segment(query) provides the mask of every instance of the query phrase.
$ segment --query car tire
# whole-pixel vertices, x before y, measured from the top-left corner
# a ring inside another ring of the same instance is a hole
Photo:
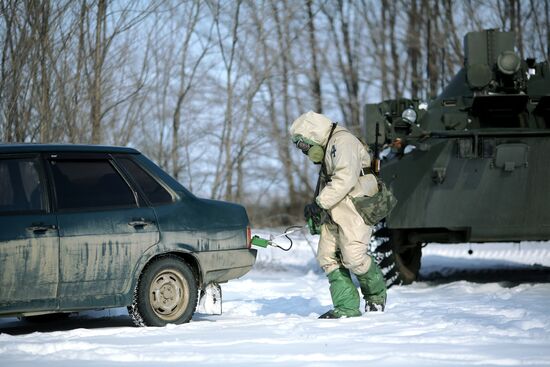
[[[164,326],[168,324],[180,324],[189,322],[193,315],[197,305],[198,293],[197,280],[189,265],[177,257],[167,256],[158,259],[147,265],[141,275],[134,293],[134,299],[132,305],[128,307],[128,311],[135,325],[140,326]]]

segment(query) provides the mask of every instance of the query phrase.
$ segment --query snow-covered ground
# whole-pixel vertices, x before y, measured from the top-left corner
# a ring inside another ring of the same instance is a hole
[[[459,366],[467,365],[502,366],[518,365],[550,366],[550,243],[495,244],[487,245],[430,245],[424,249],[422,280],[410,286],[390,288],[386,313],[371,314],[358,318],[335,320],[318,320],[317,316],[330,308],[331,304],[327,280],[317,267],[313,256],[316,238],[296,235],[294,247],[289,253],[273,248],[260,249],[256,268],[241,279],[222,285],[224,298],[222,316],[196,314],[190,324],[160,328],[133,328],[124,308],[84,313],[59,323],[32,325],[9,318],[0,320],[0,366],[119,366],[123,365],[152,366],[176,365],[181,366],[209,365],[214,366]],[[259,231],[262,236],[269,236],[267,231]]]

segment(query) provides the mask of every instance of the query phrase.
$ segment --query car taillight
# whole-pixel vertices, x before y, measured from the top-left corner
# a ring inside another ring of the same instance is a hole
[[[251,230],[250,226],[247,226],[247,248],[250,249],[252,245],[251,242],[251,238],[252,238],[251,234]]]

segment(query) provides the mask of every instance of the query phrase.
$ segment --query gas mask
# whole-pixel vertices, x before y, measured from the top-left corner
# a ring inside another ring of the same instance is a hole
[[[297,136],[293,138],[293,141],[298,149],[299,149],[315,164],[320,164],[324,157],[324,151],[323,147],[312,141],[305,138],[301,136]]]
[[[324,157],[324,150],[321,146],[317,145],[312,145],[314,146],[311,146],[307,153],[308,158],[315,164],[319,164],[323,162],[322,161]]]

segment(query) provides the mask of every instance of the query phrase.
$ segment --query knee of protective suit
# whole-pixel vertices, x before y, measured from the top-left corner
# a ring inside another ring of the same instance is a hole
[[[344,267],[345,267],[353,273],[357,275],[361,275],[367,273],[370,268],[372,261],[370,256],[366,253],[366,249],[359,251],[342,251],[342,262]],[[361,248],[363,246],[357,246]]]
[[[321,234],[318,246],[317,254],[316,258],[321,268],[324,270],[325,274],[328,274],[337,269],[342,265],[338,251],[339,251],[336,238],[337,226],[324,224],[321,227]]]
[[[319,265],[327,275],[337,269],[341,267],[342,264],[334,257],[326,255],[328,254],[323,254],[319,252],[316,258]]]

